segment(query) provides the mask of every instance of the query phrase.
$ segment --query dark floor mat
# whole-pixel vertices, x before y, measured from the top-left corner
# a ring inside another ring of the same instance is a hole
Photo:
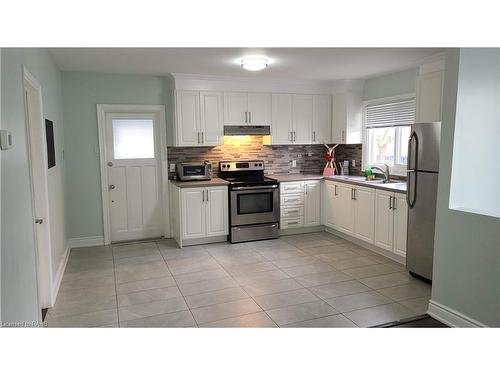
[[[406,319],[389,323],[383,324],[371,328],[449,328],[448,326],[426,314]]]

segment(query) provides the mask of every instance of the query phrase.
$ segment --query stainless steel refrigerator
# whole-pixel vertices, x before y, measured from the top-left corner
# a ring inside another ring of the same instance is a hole
[[[408,146],[407,194],[408,214],[407,251],[406,258],[408,271],[432,281],[435,221],[439,165],[439,156],[441,123],[435,123],[421,123],[412,125]]]

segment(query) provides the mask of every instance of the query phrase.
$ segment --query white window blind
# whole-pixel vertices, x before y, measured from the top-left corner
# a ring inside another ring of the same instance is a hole
[[[390,127],[399,126],[409,126],[415,122],[415,98],[407,99],[381,104],[367,104],[365,108],[365,124],[366,128]]]

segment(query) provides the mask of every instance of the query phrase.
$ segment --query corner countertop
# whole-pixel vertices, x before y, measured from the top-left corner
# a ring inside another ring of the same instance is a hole
[[[323,179],[323,175],[315,174],[302,174],[298,173],[300,174],[279,174],[269,175],[266,177],[275,178],[277,181],[282,182],[292,182],[296,181],[315,180],[321,180]]]
[[[225,180],[215,177],[217,178],[212,178],[211,180],[197,181],[191,181],[169,180],[172,184],[180,188],[202,187],[221,186],[226,186],[230,183]]]
[[[362,186],[399,193],[406,193],[407,188],[406,181],[397,182],[384,184],[380,182],[368,182],[361,176],[341,176],[337,175],[333,176],[326,176],[315,174],[283,174],[281,175],[269,175],[268,177],[274,178],[281,182],[289,182],[311,180],[327,180]]]

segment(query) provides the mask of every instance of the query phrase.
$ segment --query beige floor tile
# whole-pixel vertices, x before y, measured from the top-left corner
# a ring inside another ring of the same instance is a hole
[[[374,291],[365,292],[356,294],[342,296],[326,299],[326,302],[337,310],[342,313],[365,308],[381,305],[388,304],[394,302],[392,300]]]
[[[345,250],[343,251],[338,251],[330,253],[316,254],[315,256],[319,259],[325,262],[334,262],[342,260],[357,258],[360,256],[354,252],[350,250]]]
[[[289,291],[273,294],[258,296],[253,297],[262,309],[267,310],[298,304],[315,301],[320,299],[306,289],[301,289]]]
[[[183,258],[181,259],[167,260],[167,264],[171,273],[175,276],[181,274],[205,271],[216,269],[220,269],[221,267],[215,259],[210,256],[198,256],[200,257]]]
[[[225,319],[248,314],[260,311],[262,311],[260,307],[250,298],[246,299],[242,299],[225,303],[192,309],[190,310],[198,324],[213,322]]]
[[[233,276],[245,276],[251,274],[256,274],[262,272],[270,271],[279,269],[272,263],[266,260],[266,262],[262,262],[244,265],[230,266],[225,266],[224,269]]]
[[[427,313],[429,302],[429,297],[420,297],[422,298],[417,298],[401,301],[399,301],[400,304],[408,308],[418,314],[423,314]]]
[[[215,279],[202,281],[194,283],[178,283],[179,288],[184,296],[199,294],[208,292],[237,287],[239,285],[230,277],[224,277]]]
[[[186,296],[185,299],[190,309],[196,308],[233,301],[241,299],[248,299],[249,297],[247,293],[243,289],[239,287],[231,288],[204,293]]]
[[[362,267],[352,268],[344,270],[344,272],[358,279],[365,278],[392,273],[399,272],[401,271],[401,268],[390,264],[376,264]]]
[[[243,288],[249,295],[253,297],[267,294],[271,294],[303,288],[303,286],[293,279],[289,277],[289,279],[276,280],[268,281],[256,281],[250,284],[244,285]]]
[[[386,288],[394,286],[406,284],[411,282],[413,278],[408,272],[404,271],[403,272],[399,272],[382,275],[373,277],[363,278],[359,281],[373,289],[379,289]]]
[[[166,264],[163,260],[157,262],[147,263],[132,265],[121,265],[115,268],[116,280],[117,283],[122,284],[127,282],[143,280],[171,276]]]
[[[160,249],[160,252],[164,259],[167,260],[182,259],[196,257],[204,256],[208,256],[210,254],[203,248],[198,247],[194,248],[187,247],[182,249],[176,248]]]
[[[352,277],[340,271],[330,271],[332,272],[327,272],[300,276],[295,278],[299,283],[305,287],[311,287],[326,284],[339,282],[348,280],[352,279]]]
[[[147,256],[159,252],[157,244],[154,242],[147,242],[143,243],[139,243],[127,244],[113,246],[113,255],[114,259],[120,259],[130,257]]]
[[[315,319],[293,323],[282,326],[282,327],[287,328],[352,328],[357,327],[354,323],[341,314],[337,314]]]
[[[257,250],[263,257],[270,261],[274,261],[286,259],[290,258],[294,258],[307,255],[304,252],[296,248],[292,248],[294,249],[283,250],[279,249],[273,250],[275,249],[261,251],[263,250]]]
[[[147,303],[160,300],[165,300],[177,297],[181,297],[182,295],[179,289],[175,285],[170,287],[144,290],[142,291],[126,294],[119,294],[117,298],[118,298],[118,306],[123,307],[136,304],[140,304]]]
[[[215,260],[219,263],[224,267],[229,267],[234,266],[251,264],[260,263],[267,260],[263,256],[256,252],[251,253],[246,255],[218,255],[214,256]]]
[[[311,302],[268,310],[266,312],[277,325],[281,326],[296,322],[314,319],[330,315],[339,314],[336,310],[323,301],[314,301]]]
[[[148,317],[136,319],[125,321],[120,321],[120,327],[129,328],[167,328],[196,327],[196,323],[190,311],[185,309],[184,311],[180,311],[166,314],[156,315]]]
[[[370,288],[356,280],[351,280],[335,283],[331,283],[308,288],[309,290],[319,297],[324,299],[336,297],[346,295],[359,293],[363,292],[370,291]]]
[[[151,279],[129,282],[117,285],[117,294],[126,294],[145,290],[163,288],[172,286],[176,286],[176,283],[173,277],[169,276],[166,277]]]
[[[377,264],[382,263],[378,259],[374,257],[369,256],[367,257],[361,257],[331,261],[330,264],[338,270],[343,270],[353,268],[360,267]]]
[[[65,295],[58,298],[53,308],[49,310],[51,314],[54,318],[65,316],[78,315],[97,311],[115,309],[117,308],[116,296],[114,294],[104,295],[96,295],[91,293],[80,295],[81,296]]]
[[[59,290],[63,292],[67,290],[88,289],[96,288],[108,285],[115,285],[115,280],[113,276],[103,277],[84,279],[73,280],[65,281],[63,277]]]
[[[326,272],[336,271],[336,269],[326,263],[323,262],[319,263],[315,263],[287,268],[283,268],[283,271],[291,277],[296,277],[311,274]]]
[[[273,328],[278,327],[269,317],[265,312],[257,312],[249,314],[213,322],[202,325],[199,327],[212,328]]]
[[[392,322],[411,317],[416,315],[413,311],[397,303],[389,304],[348,312],[343,314],[357,325],[361,327],[369,327]]]
[[[120,258],[114,260],[115,266],[115,267],[119,266],[132,265],[139,265],[141,264],[155,262],[164,261],[163,257],[161,256],[160,252],[151,252],[150,254],[143,256],[136,256],[132,257]]]
[[[287,279],[291,277],[280,269],[276,269],[274,270],[266,271],[255,273],[245,274],[241,274],[237,276],[232,276],[239,285],[250,285],[256,282],[262,282],[269,281]]]
[[[431,286],[423,282],[417,280],[413,280],[413,281],[407,284],[392,287],[383,289],[378,289],[377,291],[382,294],[390,298],[395,301],[399,301],[404,300],[421,297],[430,297],[431,293]]]
[[[191,283],[206,281],[221,278],[226,278],[231,276],[223,268],[218,268],[209,270],[183,274],[177,275],[173,278],[180,284],[184,284]]]
[[[113,309],[103,310],[81,314],[69,316],[64,316],[56,318],[51,316],[47,318],[47,323],[48,327],[59,327],[74,328],[95,327],[117,323],[118,321],[117,309],[115,308]]]
[[[300,257],[296,257],[273,261],[274,265],[280,268],[286,268],[304,265],[312,264],[317,263],[321,263],[321,260],[320,260],[313,256],[302,256]]]
[[[302,250],[305,254],[310,255],[330,254],[347,251],[345,248],[339,245],[330,243],[329,245],[316,247],[310,247]]]
[[[118,309],[119,319],[120,322],[152,316],[170,313],[184,310],[188,310],[188,308],[183,297],[176,297],[165,300],[162,300],[139,304],[130,305],[121,307]]]

